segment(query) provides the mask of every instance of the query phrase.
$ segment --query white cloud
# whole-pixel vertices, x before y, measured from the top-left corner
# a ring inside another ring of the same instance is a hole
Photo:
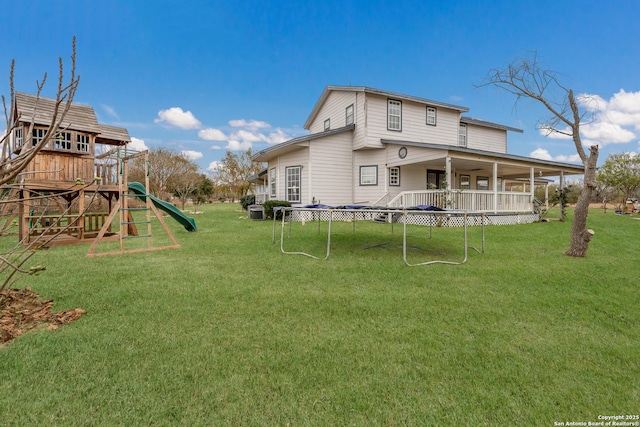
[[[640,92],[627,92],[622,88],[618,93],[614,94],[608,101],[598,95],[582,94],[578,97],[580,103],[586,110],[594,113],[593,121],[585,121],[581,128],[581,134],[585,145],[595,145],[604,146],[610,144],[626,144],[637,138],[636,132],[640,131]]]
[[[207,171],[212,172],[213,172],[217,171],[222,164],[218,161],[212,161],[207,168]]]
[[[571,155],[567,156],[568,155],[562,155],[552,156],[547,149],[539,148],[529,154],[530,157],[534,158],[548,161],[571,162],[582,162],[578,154]]]
[[[230,140],[235,140],[252,143],[254,142],[265,141],[266,137],[262,134],[258,132],[253,132],[245,130],[240,130],[230,135]]]
[[[227,136],[223,132],[218,129],[212,128],[206,128],[208,129],[203,129],[198,132],[198,137],[204,140],[213,141],[227,141]]]
[[[158,123],[165,122],[170,125],[178,127],[185,130],[192,129],[199,129],[202,125],[200,121],[189,111],[184,111],[179,107],[173,107],[168,109],[158,111],[158,117],[153,122]]]
[[[251,142],[245,141],[229,140],[226,148],[231,151],[246,151],[253,147],[252,146]]]
[[[128,148],[130,148],[137,151],[144,151],[148,149],[143,139],[140,139],[135,137],[131,137],[131,142],[128,144]]]
[[[281,128],[277,128],[272,132],[269,135],[266,139],[266,141],[270,144],[277,144],[288,140],[291,139],[291,136],[286,134]]]
[[[263,121],[259,121],[251,119],[252,120],[247,121],[244,119],[238,119],[236,120],[231,120],[228,122],[230,126],[234,127],[238,127],[247,128],[253,130],[269,128],[272,126],[268,123]]]
[[[191,150],[182,150],[181,153],[185,158],[191,161],[193,161],[199,159],[203,157],[203,153]]]
[[[637,132],[640,132],[640,92],[627,92],[622,89],[607,100],[598,95],[586,94],[581,94],[576,97],[581,108],[589,113],[582,118],[580,130],[583,146],[597,145],[601,147],[612,144],[627,144],[638,138]],[[571,131],[569,126],[559,130],[564,133],[550,132],[544,129],[539,130],[539,134],[551,139],[570,140]]]
[[[245,151],[253,147],[253,144],[258,143],[277,144],[288,140],[292,138],[286,131],[280,128],[273,129],[269,123],[263,121],[253,120],[237,119],[228,121],[228,125],[235,129],[227,135],[222,130],[214,128],[201,129],[197,135],[202,139],[212,141],[223,141],[227,143],[225,147],[215,144],[210,149],[217,150],[226,149],[232,151]],[[266,130],[270,130],[267,134]]]
[[[589,146],[597,144],[601,146],[612,144],[628,143],[634,140],[636,136],[632,131],[625,129],[620,125],[606,120],[598,120],[581,126],[581,135],[583,140],[583,144]]]

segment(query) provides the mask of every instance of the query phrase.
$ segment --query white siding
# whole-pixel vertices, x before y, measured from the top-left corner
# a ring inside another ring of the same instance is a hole
[[[276,168],[277,172],[277,194],[275,199],[280,200],[286,200],[286,168],[292,166],[301,166],[301,198],[302,204],[306,204],[305,200],[309,197],[309,150],[306,146],[298,150],[294,151],[281,156],[276,157],[269,161],[268,169]]]
[[[311,204],[314,197],[317,202],[330,205],[352,204],[352,171],[353,167],[352,160],[352,132],[345,132],[311,141],[309,150],[312,161],[311,167],[311,187],[307,197],[303,193],[303,200],[307,200],[307,204]]]
[[[426,189],[426,170],[424,165],[417,165],[408,165],[400,166],[400,186],[389,186],[389,199],[391,199],[403,191],[413,191]]]
[[[415,146],[407,146],[407,154],[404,159],[400,159],[398,155],[399,145],[395,145],[390,144],[387,149],[387,162],[388,166],[398,166],[408,164],[432,161],[438,159],[443,159],[446,155],[446,150],[437,150],[417,147]]]
[[[363,143],[368,147],[381,147],[380,139],[388,139],[451,145],[457,145],[459,122],[460,116],[458,111],[437,107],[436,126],[426,125],[426,105],[402,100],[402,131],[387,131],[387,102],[389,98],[368,94],[366,94],[366,124],[367,128],[366,139]],[[355,148],[361,148],[358,144]]]
[[[353,180],[354,192],[354,198],[353,203],[373,204],[380,198],[385,195],[388,181],[385,164],[386,160],[386,150],[363,150],[354,152]],[[360,185],[360,166],[377,166],[378,178],[377,185]]]
[[[311,134],[319,133],[324,131],[324,123],[326,119],[330,119],[330,128],[335,129],[346,126],[346,107],[354,103],[354,120],[357,120],[358,116],[358,112],[356,106],[356,92],[351,92],[331,91],[322,107],[310,125],[309,130]]]
[[[479,126],[471,124],[467,124],[467,147],[473,149],[485,150],[500,153],[507,153],[507,131],[505,130]]]

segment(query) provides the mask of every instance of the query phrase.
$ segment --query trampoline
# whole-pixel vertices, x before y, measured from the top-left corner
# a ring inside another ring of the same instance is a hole
[[[288,255],[301,255],[317,259],[322,258],[300,250],[291,250],[285,249],[285,226],[289,223],[289,238],[292,232],[291,223],[296,222],[317,222],[319,232],[323,224],[326,224],[327,230],[326,252],[323,260],[328,260],[331,254],[332,239],[332,223],[338,221],[351,222],[353,235],[356,231],[356,222],[361,221],[372,221],[390,223],[393,232],[394,224],[402,224],[402,244],[403,262],[408,266],[416,266],[436,264],[447,264],[458,265],[463,264],[467,261],[469,248],[483,254],[485,247],[485,230],[486,218],[484,212],[479,212],[455,210],[447,210],[432,206],[416,206],[404,209],[381,208],[362,205],[331,206],[314,204],[300,207],[274,207],[272,240],[275,245],[277,234],[277,223],[281,222],[279,239],[281,253]],[[448,260],[442,259],[419,262],[409,262],[408,258],[407,229],[408,224],[427,226],[429,230],[429,238],[432,237],[433,227],[448,226],[459,227],[463,228],[463,258],[459,260]],[[467,227],[471,226],[481,226],[481,249],[469,246]]]

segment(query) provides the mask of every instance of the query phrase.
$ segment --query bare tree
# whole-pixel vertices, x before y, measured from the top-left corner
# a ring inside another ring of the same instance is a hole
[[[252,187],[254,185],[247,180],[253,175],[257,175],[264,168],[263,164],[254,162],[251,159],[252,153],[250,148],[249,150],[238,155],[231,152],[227,151],[225,155],[217,169],[214,173],[214,181],[221,187],[225,188],[233,195],[234,199],[239,198],[247,194]]]
[[[76,75],[76,41],[75,36],[72,40],[71,68],[69,81],[65,82],[63,59],[59,57],[59,68],[58,87],[55,99],[55,104],[50,123],[44,136],[35,146],[31,142],[34,125],[34,119],[39,105],[36,100],[31,122],[26,130],[25,143],[22,149],[18,155],[14,155],[11,141],[11,137],[20,118],[16,117],[14,77],[15,60],[12,60],[10,74],[10,98],[9,109],[7,105],[7,100],[3,94],[2,98],[7,130],[1,141],[2,149],[0,160],[0,186],[14,180],[19,173],[24,170],[29,163],[49,142],[62,128],[62,124],[74,98],[81,77]],[[37,89],[36,96],[38,100],[47,80],[47,73],[44,74],[41,82],[36,82]]]
[[[193,196],[201,181],[201,176],[198,172],[198,167],[187,159],[184,159],[186,163],[184,163],[184,172],[170,181],[170,188],[172,188],[175,195],[180,199],[182,207],[181,207],[184,211],[186,202],[189,197]]]
[[[58,83],[53,112],[46,132],[42,139],[36,144],[32,144],[34,122],[38,109],[38,101],[47,80],[47,74],[44,73],[42,80],[36,82],[36,101],[31,116],[30,124],[24,129],[24,143],[17,154],[12,145],[13,134],[20,120],[15,104],[16,93],[14,83],[15,59],[11,63],[9,86],[10,91],[9,102],[3,94],[2,100],[6,122],[6,132],[0,140],[1,147],[0,160],[0,184],[3,188],[6,197],[0,200],[2,207],[23,203],[21,199],[11,196],[15,194],[8,185],[14,182],[18,176],[45,146],[64,129],[62,124],[74,98],[80,79],[76,74],[76,41],[75,36],[72,41],[71,69],[67,81],[65,77],[63,58],[59,58],[59,70]],[[36,274],[45,268],[40,265],[25,268],[26,263],[36,252],[36,246],[23,241],[13,247],[0,252],[0,291],[19,280],[22,274]],[[52,234],[53,224],[57,221],[51,221],[52,226],[44,228],[43,234],[35,239],[41,247],[66,230],[59,227]],[[38,195],[29,200],[41,199],[41,205],[50,205],[55,203],[55,196],[47,195]],[[68,214],[70,204],[61,215]]]
[[[576,150],[584,166],[584,186],[576,204],[571,232],[571,242],[565,254],[569,256],[582,257],[586,256],[589,242],[593,236],[593,231],[586,229],[589,205],[593,194],[597,187],[596,178],[596,167],[598,156],[598,145],[590,146],[588,154],[584,149],[580,134],[580,127],[586,112],[580,109],[579,99],[575,95],[572,89],[568,88],[561,84],[557,73],[543,68],[534,53],[532,59],[516,60],[503,69],[491,69],[481,86],[493,85],[516,96],[516,103],[522,99],[531,99],[543,105],[551,115],[540,122],[539,127],[550,134],[554,133],[568,136],[572,138]]]
[[[165,148],[157,148],[149,151],[149,168],[148,168],[150,187],[149,192],[162,199],[170,199],[172,195],[180,184],[180,180],[187,177],[191,173],[197,170],[197,166],[179,153],[173,150]],[[144,159],[140,158],[135,160],[131,166],[129,174],[129,181],[135,181],[144,182],[144,176],[145,170]]]

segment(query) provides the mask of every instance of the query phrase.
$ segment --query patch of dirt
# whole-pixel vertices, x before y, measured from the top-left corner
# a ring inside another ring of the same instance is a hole
[[[47,324],[46,330],[56,330],[58,326],[70,323],[76,320],[86,313],[86,310],[78,308],[71,310],[56,312],[50,312],[53,305],[53,300],[45,300],[39,299],[39,294],[32,291],[28,286],[21,290],[17,289],[6,289],[0,292],[0,347],[22,334],[30,330]]]

